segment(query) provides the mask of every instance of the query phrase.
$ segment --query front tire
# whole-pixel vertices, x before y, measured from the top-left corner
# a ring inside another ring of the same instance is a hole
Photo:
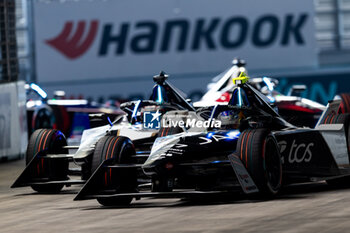
[[[94,151],[92,163],[92,173],[96,170],[101,163],[106,160],[111,160],[110,164],[131,164],[135,163],[135,159],[133,157],[136,153],[134,146],[132,142],[129,138],[121,136],[105,136],[97,142],[95,151]],[[137,184],[137,179],[136,170],[133,168],[124,168],[117,173],[111,169],[106,169],[104,176],[104,184],[100,184],[106,189],[115,191],[115,193],[120,193],[135,192]],[[106,206],[110,206],[129,205],[133,198],[131,197],[106,197],[104,198],[97,198],[97,201],[102,205]]]
[[[67,144],[65,137],[60,131],[51,129],[40,129],[35,131],[31,136],[29,141],[26,153],[26,165],[28,165],[34,157],[39,154],[44,157],[47,154],[68,154],[68,150],[64,148]],[[68,160],[60,161],[57,162],[53,161],[49,161],[45,159],[41,159],[35,164],[33,164],[33,168],[32,173],[34,177],[43,178],[49,177],[50,180],[66,180],[68,172]],[[31,185],[32,189],[38,192],[43,193],[56,193],[60,192],[64,185],[62,184],[43,184],[41,185]]]
[[[261,197],[273,197],[280,191],[282,183],[282,167],[281,158],[277,142],[275,138],[268,129],[248,129],[241,134],[237,144],[237,148],[236,152],[239,156],[253,180],[259,189]]]

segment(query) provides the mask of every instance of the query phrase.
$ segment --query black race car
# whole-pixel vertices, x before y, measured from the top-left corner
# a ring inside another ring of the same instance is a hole
[[[166,81],[168,76],[163,71],[160,74],[153,77],[156,84],[153,89],[150,99],[127,102],[120,105],[125,114],[113,122],[105,115],[90,115],[91,126],[92,125],[97,127],[84,131],[80,146],[67,146],[67,142],[65,136],[62,132],[55,129],[37,129],[31,136],[28,145],[26,155],[26,167],[22,173],[13,184],[11,188],[27,186],[31,186],[35,191],[49,193],[54,193],[58,192],[65,186],[84,183],[96,169],[104,159],[119,159],[114,157],[125,151],[134,153],[133,161],[142,164],[148,157],[152,145],[157,136],[163,136],[178,133],[180,128],[170,130],[160,129],[150,121],[152,127],[148,127],[144,121],[146,114],[152,118],[151,121],[170,110],[185,110],[194,111],[192,105],[186,101],[181,92]],[[71,179],[69,175],[79,175],[82,179]],[[110,174],[106,173],[106,183],[108,181]],[[128,160],[122,160],[119,162],[128,162]],[[104,125],[108,120],[110,124]],[[75,153],[68,153],[75,150]]]
[[[135,164],[133,160],[136,151],[123,151],[122,147],[115,159],[105,160],[76,196],[74,200],[95,199],[103,205],[129,205],[133,198],[138,199],[145,197],[189,197],[201,194],[229,194],[236,191],[242,191],[247,194],[254,193],[259,195],[271,197],[277,194],[283,185],[292,183],[321,180],[326,180],[330,183],[342,182],[350,177],[349,158],[350,133],[349,126],[350,115],[342,113],[341,101],[337,100],[331,101],[322,115],[315,128],[299,128],[285,121],[271,106],[263,95],[247,82],[247,77],[243,75],[233,80],[236,84],[228,105],[218,105],[199,110],[196,114],[200,116],[206,121],[221,121],[221,126],[210,124],[200,132],[184,127],[186,132],[159,138],[154,143],[150,156],[144,164]],[[107,171],[111,175],[108,182],[103,182]],[[149,184],[140,181],[145,175],[149,178]]]

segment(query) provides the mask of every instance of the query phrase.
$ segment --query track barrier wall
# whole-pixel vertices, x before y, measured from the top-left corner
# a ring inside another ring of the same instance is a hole
[[[22,81],[17,82],[12,82],[8,83],[0,84],[0,160],[10,160],[14,159],[23,158],[26,148],[28,140],[27,126],[26,111],[26,94],[24,86],[26,84]]]

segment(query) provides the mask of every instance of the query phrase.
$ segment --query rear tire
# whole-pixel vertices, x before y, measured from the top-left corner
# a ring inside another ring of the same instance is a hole
[[[31,136],[29,141],[26,153],[26,165],[28,165],[35,155],[41,152],[45,151],[47,152],[40,155],[44,156],[47,154],[68,154],[68,150],[63,148],[67,144],[66,140],[64,136],[60,131],[51,129],[40,129],[35,131]],[[42,159],[33,165],[34,168],[32,172],[34,177],[49,177],[50,180],[66,180],[68,172],[68,160],[57,162]],[[57,193],[63,188],[64,184],[44,184],[40,185],[31,185],[32,189],[38,192],[43,193]]]
[[[344,93],[340,94],[341,101],[342,100],[340,105],[340,109],[343,114],[346,113],[350,113],[350,94],[346,93]]]
[[[273,197],[279,192],[282,184],[282,167],[281,158],[277,142],[275,138],[268,129],[250,129],[243,131],[237,143],[236,153],[238,154],[250,175],[260,191],[260,197]]]
[[[97,142],[92,161],[92,173],[98,168],[103,161],[107,160],[111,160],[111,164],[130,164],[135,163],[135,160],[132,156],[136,154],[134,146],[132,142],[129,138],[121,136],[105,136]],[[136,192],[137,178],[136,170],[133,168],[129,169],[125,168],[117,173],[110,169],[106,170],[104,177],[105,177],[103,187],[104,185],[104,189],[114,190],[118,193]],[[131,197],[107,197],[105,198],[97,198],[97,201],[102,205],[106,206],[110,206],[129,205],[133,198]]]

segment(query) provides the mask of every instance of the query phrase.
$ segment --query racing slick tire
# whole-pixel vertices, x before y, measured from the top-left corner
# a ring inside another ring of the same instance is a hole
[[[161,127],[159,131],[158,132],[158,137],[163,137],[175,134],[182,133],[183,131],[183,129],[182,128],[177,126],[178,127]]]
[[[30,163],[34,156],[40,152],[47,151],[41,155],[44,156],[47,154],[68,154],[68,149],[62,148],[67,145],[66,138],[60,131],[52,129],[39,129],[34,131],[29,140],[26,153],[26,166]],[[63,160],[58,162],[50,161],[44,159],[40,159],[34,166],[33,172],[35,177],[48,177],[52,180],[63,180],[67,179],[68,169],[69,164],[68,160]],[[64,185],[62,184],[42,184],[38,185],[31,185],[32,189],[40,193],[56,193],[60,192]]]
[[[330,113],[324,116],[322,121],[321,124],[344,124],[345,130],[347,131],[349,123],[350,117],[349,119],[350,113],[340,114]]]
[[[121,136],[104,136],[97,142],[95,151],[93,155],[91,168],[93,173],[100,165],[103,161],[107,160],[111,161],[110,165],[121,164],[133,164],[135,159],[133,157],[136,153],[135,148],[132,142],[129,138]],[[135,168],[124,168],[117,173],[110,169],[106,169],[104,176],[104,183],[105,189],[112,189],[116,191],[116,193],[135,192],[137,184],[137,176]],[[106,206],[114,206],[129,205],[133,198],[131,197],[106,197],[104,198],[97,198],[97,200],[101,205]]]
[[[237,143],[237,147],[236,151],[259,190],[259,197],[269,198],[275,196],[280,190],[282,183],[282,166],[278,143],[275,138],[268,129],[261,128],[257,129],[248,129],[242,132]]]
[[[343,94],[340,94],[341,101],[340,108],[341,112],[344,113],[350,113],[350,94],[346,93],[341,93]]]

